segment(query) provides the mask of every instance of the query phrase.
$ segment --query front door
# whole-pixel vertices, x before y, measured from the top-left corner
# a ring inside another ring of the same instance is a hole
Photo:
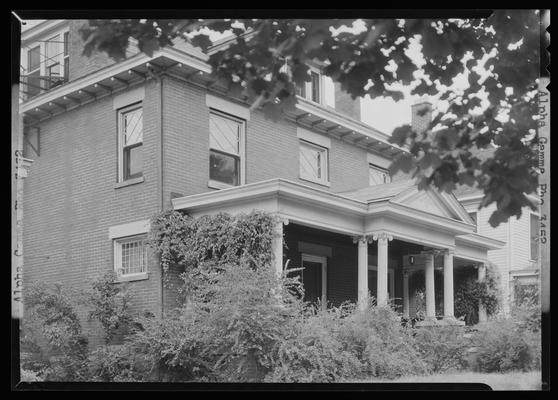
[[[321,301],[323,306],[326,306],[326,275],[327,259],[323,257],[314,256],[303,254],[302,259],[302,281],[305,293],[304,296],[304,301],[315,302]]]

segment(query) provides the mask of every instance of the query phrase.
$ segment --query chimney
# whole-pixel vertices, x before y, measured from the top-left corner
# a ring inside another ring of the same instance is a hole
[[[421,133],[425,131],[430,123],[432,119],[432,103],[425,97],[416,101],[411,107],[412,116],[411,117],[411,125],[414,131]]]
[[[341,85],[336,81],[334,85],[335,93],[335,110],[359,121],[361,121],[360,102],[360,98],[351,99],[351,95],[341,89]]]

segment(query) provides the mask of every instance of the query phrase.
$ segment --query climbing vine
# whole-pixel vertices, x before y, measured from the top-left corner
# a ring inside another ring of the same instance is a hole
[[[273,228],[278,219],[274,215],[260,211],[256,211],[246,214],[231,215],[224,213],[193,218],[181,212],[172,210],[164,212],[155,216],[152,220],[150,243],[161,259],[165,282],[168,282],[169,268],[175,268],[188,275],[199,275],[208,276],[221,269],[225,264],[234,264],[247,263],[253,268],[271,263],[272,249]]]
[[[494,266],[489,264],[486,269],[486,276],[484,281],[478,281],[477,277],[476,270],[466,272],[455,276],[455,313],[456,317],[462,317],[468,325],[474,324],[478,322],[478,314],[479,302],[484,306],[488,315],[495,314],[498,310],[500,294],[498,287],[498,281],[497,272]]]

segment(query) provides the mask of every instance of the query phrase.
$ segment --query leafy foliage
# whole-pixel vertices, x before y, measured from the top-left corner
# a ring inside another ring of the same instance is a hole
[[[21,341],[22,368],[37,373],[43,380],[51,380],[72,381],[81,380],[87,376],[86,364],[88,340],[82,333],[79,317],[73,306],[74,302],[72,297],[59,285],[51,285],[35,283],[28,286],[25,293],[25,317],[23,321]]]
[[[499,307],[501,294],[498,285],[498,276],[494,265],[489,264],[486,269],[486,275],[484,281],[478,281],[475,270],[464,270],[464,272],[456,274],[455,279],[456,281],[454,294],[455,298],[455,315],[464,319],[468,326],[478,323],[478,318],[479,302],[484,306],[488,315],[493,315],[497,312]]]
[[[92,282],[92,289],[87,297],[87,304],[93,308],[90,312],[89,316],[93,319],[97,319],[101,324],[105,333],[105,342],[108,344],[119,331],[126,330],[133,322],[133,318],[130,311],[130,306],[131,296],[121,284],[115,284],[116,276],[114,272],[109,271]]]
[[[535,10],[495,10],[486,19],[363,19],[363,30],[348,32],[339,28],[353,25],[354,20],[248,19],[231,20],[167,19],[92,20],[80,30],[85,41],[84,54],[100,49],[116,59],[124,58],[129,38],[136,39],[141,50],[150,55],[156,50],[179,40],[186,40],[206,51],[212,45],[206,30],[231,33],[231,42],[213,48],[209,56],[213,79],[224,85],[232,95],[241,97],[256,107],[262,107],[267,116],[277,119],[296,104],[296,86],[310,80],[307,64],[314,63],[323,66],[323,72],[353,96],[390,97],[397,101],[403,98],[402,86],[410,86],[412,95],[435,95],[450,105],[444,113],[438,113],[424,132],[415,132],[409,125],[397,128],[391,139],[395,144],[408,146],[409,154],[404,153],[392,164],[392,170],[402,169],[413,173],[421,188],[432,185],[447,191],[455,190],[456,184],[475,185],[484,191],[483,207],[495,202],[498,207],[489,220],[494,227],[511,216],[520,216],[522,207],[534,207],[525,194],[534,193],[537,187],[537,80],[539,72],[539,12]],[[412,60],[407,52],[415,41],[422,46],[422,60]],[[479,149],[491,148],[492,144],[498,146],[491,157],[481,161],[476,155]],[[453,80],[461,74],[467,76],[469,85],[466,89],[452,87]],[[481,104],[485,98],[489,105]]]
[[[425,327],[416,329],[415,337],[416,345],[421,358],[425,364],[429,367],[430,371],[434,373],[444,372],[450,370],[457,370],[464,369],[467,365],[467,357],[468,343],[463,336],[464,330],[451,326],[449,327],[432,327],[434,328]]]
[[[259,265],[265,265],[270,264],[272,257],[271,245],[273,237],[273,226],[277,222],[275,217],[267,213],[255,211],[248,214],[240,214],[233,216],[223,213],[212,216],[204,216],[197,218],[192,218],[177,211],[167,211],[153,217],[150,242],[155,251],[160,255],[163,271],[167,272],[172,265],[184,272],[183,278],[185,283],[182,294],[186,297],[198,280],[211,279],[225,264],[247,264],[254,268]]]

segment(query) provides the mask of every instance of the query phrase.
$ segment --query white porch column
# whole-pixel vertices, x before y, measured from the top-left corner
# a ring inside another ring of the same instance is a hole
[[[366,309],[368,296],[368,236],[361,236],[353,238],[353,242],[358,243],[358,306],[360,310]]]
[[[403,273],[403,296],[402,294],[403,300],[403,314],[404,318],[409,318],[409,271],[404,270]]]
[[[479,322],[486,322],[487,320],[487,313],[485,308],[483,304],[482,304],[479,299],[479,310],[478,314],[479,318]],[[478,281],[482,282],[483,281],[485,280],[486,276],[486,266],[484,263],[480,263],[478,267]]]
[[[443,268],[444,284],[444,318],[454,318],[454,288],[453,265],[453,258],[454,254],[452,250],[448,250],[444,252],[443,258],[444,262]]]
[[[426,319],[435,319],[435,289],[434,266],[434,253],[425,253],[425,289],[426,311]]]
[[[273,262],[275,271],[278,276],[281,276],[283,272],[283,236],[284,234],[283,229],[283,225],[288,225],[288,220],[280,220],[275,225],[273,237],[272,242],[273,256]]]
[[[390,235],[384,232],[373,235],[374,240],[378,240],[377,273],[377,306],[386,305],[388,302],[388,241],[394,239]]]

